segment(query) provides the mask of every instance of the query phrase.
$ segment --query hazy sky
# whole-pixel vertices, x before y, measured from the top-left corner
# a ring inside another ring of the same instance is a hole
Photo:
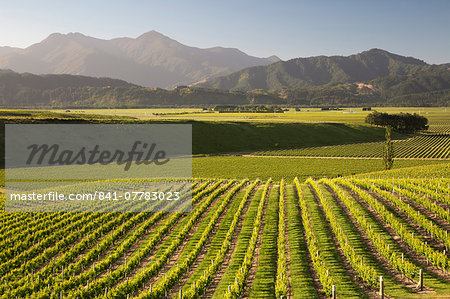
[[[179,1],[163,0],[130,0],[126,1],[80,0],[76,1],[54,0],[28,0],[0,0],[0,46],[10,46],[25,47],[42,40],[52,33],[80,32],[87,35],[106,39],[123,36],[136,37],[147,31],[155,30],[188,45],[204,48],[216,46],[235,47],[251,55],[260,56],[276,55],[283,59],[321,55],[348,55],[372,48],[381,48],[398,54],[417,57],[431,63],[450,62],[450,0],[362,0],[356,1],[344,0],[276,1],[254,0],[206,0],[202,1],[190,0]]]

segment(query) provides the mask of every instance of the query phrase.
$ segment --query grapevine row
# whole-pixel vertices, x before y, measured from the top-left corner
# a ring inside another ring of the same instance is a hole
[[[450,214],[449,210],[445,209],[439,205],[431,201],[423,195],[422,197],[418,195],[413,191],[407,190],[408,186],[403,186],[403,188],[400,188],[393,183],[391,183],[385,180],[374,180],[372,182],[386,190],[393,190],[393,192],[406,197],[420,204],[429,210],[437,214],[448,222],[450,222]]]
[[[319,200],[322,205],[326,218],[330,223],[334,233],[338,240],[339,244],[348,260],[353,268],[360,276],[363,280],[373,287],[377,285],[378,281],[378,276],[376,271],[373,267],[369,265],[364,263],[362,257],[358,256],[355,252],[353,247],[348,243],[348,238],[338,222],[328,201],[315,181],[309,178],[306,182],[310,184],[315,191]]]
[[[95,278],[100,273],[104,271],[123,255],[140,236],[144,234],[148,228],[152,227],[154,223],[166,214],[165,212],[158,212],[149,220],[144,223],[128,238],[105,259],[99,262],[88,271],[83,273],[79,276],[64,282],[54,290],[57,294],[62,291],[74,290],[76,286],[83,284]],[[97,286],[102,285],[102,290],[104,285],[108,286],[122,277],[124,268],[130,267],[135,265],[135,262],[130,262],[110,273],[100,280],[98,280],[88,286],[88,288],[75,292],[76,296],[85,298],[84,297],[90,294],[98,294]],[[184,214],[180,212],[175,212],[163,226],[158,227],[158,231],[155,238],[148,244],[148,251],[152,248],[163,234]],[[192,199],[193,202],[209,190],[210,191],[217,187],[222,182],[218,182],[209,188],[199,193]],[[77,294],[81,292],[83,294]]]
[[[431,234],[439,238],[445,244],[447,248],[450,248],[450,240],[446,231],[434,223],[422,214],[417,209],[417,211],[411,206],[389,192],[381,189],[372,184],[366,182],[361,180],[352,179],[352,181],[359,185],[372,191],[382,196],[390,201],[399,208],[410,217],[421,227]],[[445,265],[449,262],[446,258]]]
[[[280,298],[282,296],[287,296],[288,286],[287,268],[286,253],[286,229],[285,222],[286,224],[285,207],[285,183],[283,178],[280,183],[279,209],[278,233],[277,240],[277,250],[278,254],[277,263],[277,273],[275,287],[276,298]]]
[[[140,294],[139,298],[159,298],[165,294],[176,282],[181,275],[187,272],[190,266],[194,261],[201,250],[203,246],[204,246],[221,215],[224,211],[236,193],[241,189],[243,185],[247,183],[247,180],[244,180],[228,192],[221,202],[217,210],[215,211],[203,233],[201,238],[196,245],[193,251],[191,251],[188,255],[183,261],[179,261],[178,266],[169,273],[165,275],[163,279],[159,280],[155,287],[150,289],[145,292]]]
[[[214,279],[214,276],[219,269],[222,264],[224,260],[225,256],[229,249],[231,244],[231,240],[235,232],[240,218],[243,212],[245,205],[250,197],[251,194],[260,182],[259,180],[255,180],[248,188],[245,194],[241,200],[238,208],[235,214],[229,229],[225,237],[222,245],[220,249],[205,272],[203,276],[196,280],[192,286],[181,296],[184,298],[196,298],[202,295],[205,291],[210,282]]]
[[[336,194],[349,210],[352,216],[363,229],[371,241],[375,246],[380,254],[389,261],[390,265],[396,270],[413,279],[420,269],[410,262],[406,260],[401,256],[398,255],[395,251],[391,250],[389,245],[384,241],[386,240],[380,238],[380,235],[375,233],[372,229],[372,226],[368,222],[362,212],[347,195],[345,195],[341,188],[328,179],[323,179],[319,182],[322,182],[329,186]]]
[[[294,181],[296,188],[299,199],[299,204],[301,208],[301,213],[302,221],[305,231],[308,249],[313,263],[314,268],[321,283],[325,294],[330,297],[332,293],[332,286],[334,285],[334,281],[327,268],[324,260],[318,249],[318,242],[316,237],[314,233],[313,225],[310,218],[307,207],[307,203],[303,197],[303,193],[298,179],[296,177]]]
[[[225,293],[225,298],[231,298],[240,297],[244,289],[248,274],[252,265],[253,258],[258,240],[258,238],[261,228],[262,223],[262,219],[264,212],[264,207],[267,197],[272,179],[269,179],[266,183],[259,202],[256,218],[253,226],[253,230],[247,250],[238,272],[235,275],[235,282],[230,288],[230,292]]]
[[[402,224],[394,215],[386,210],[384,205],[366,192],[347,181],[343,179],[335,179],[338,183],[353,190],[358,196],[369,204],[382,217],[384,221],[392,227],[400,237],[410,245],[416,252],[425,256],[436,266],[444,269],[448,267],[448,261],[445,254],[435,250],[425,243],[412,233],[409,233],[407,227]]]

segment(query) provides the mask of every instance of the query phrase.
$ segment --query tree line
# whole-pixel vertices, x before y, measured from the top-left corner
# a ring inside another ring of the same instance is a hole
[[[391,114],[379,112],[375,111],[367,115],[365,121],[367,123],[378,126],[389,127],[394,131],[404,133],[413,133],[418,131],[427,130],[429,126],[428,125],[428,119],[422,116],[415,113],[413,114],[407,113]]]

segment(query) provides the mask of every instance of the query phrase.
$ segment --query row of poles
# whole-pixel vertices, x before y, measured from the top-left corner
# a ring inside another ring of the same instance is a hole
[[[380,276],[379,279],[379,293],[380,297],[378,298],[384,299],[384,283],[383,276]],[[420,269],[419,274],[419,281],[417,287],[420,291],[423,291],[423,271],[424,270]],[[335,285],[332,285],[332,293],[331,297],[332,299],[336,299],[337,297],[336,293],[336,289]],[[182,299],[183,297],[183,293],[181,288],[179,291],[179,298]],[[280,299],[288,299],[283,296],[280,296]],[[130,297],[128,296],[127,296],[127,299]]]

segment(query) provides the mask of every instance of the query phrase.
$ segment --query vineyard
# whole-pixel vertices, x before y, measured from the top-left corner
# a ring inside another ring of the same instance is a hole
[[[95,213],[15,213],[1,212],[0,269],[0,297],[5,298],[134,298],[281,298],[330,297],[334,291],[339,298],[372,298],[378,296],[380,276],[383,280],[384,292],[388,297],[402,298],[420,296],[450,296],[450,237],[450,194],[449,163],[429,166],[360,176],[313,180],[244,180],[197,179],[192,182],[192,212]]]
[[[382,158],[383,154],[383,142],[372,142],[368,143],[359,143],[340,145],[316,147],[305,148],[273,151],[256,152],[254,155],[267,156],[295,156],[328,157],[350,157],[373,158]],[[450,159],[450,134],[445,134],[421,135],[403,140],[396,140],[393,142],[394,154],[394,158],[405,158],[409,159],[413,158],[442,159]]]
[[[448,122],[449,121],[441,120],[432,120],[434,121],[430,122],[429,131],[435,133],[446,134],[450,133],[450,126]]]

